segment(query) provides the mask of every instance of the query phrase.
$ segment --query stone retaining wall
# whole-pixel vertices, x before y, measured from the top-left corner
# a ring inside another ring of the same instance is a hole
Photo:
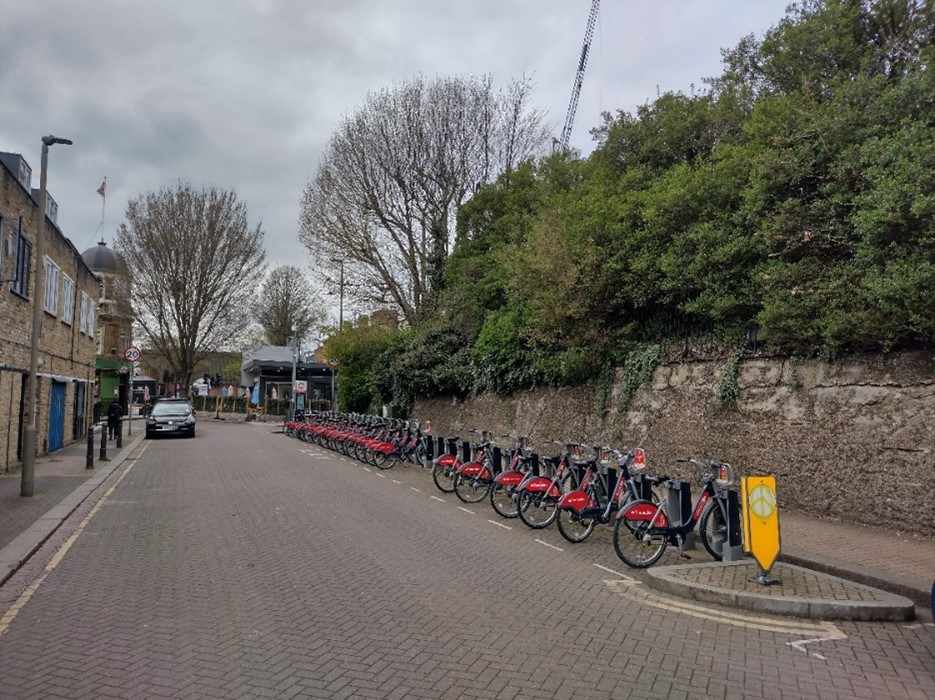
[[[641,446],[647,450],[650,473],[678,475],[697,484],[697,475],[679,471],[674,458],[687,455],[715,457],[732,463],[739,475],[775,474],[780,505],[823,516],[876,525],[891,526],[910,534],[935,535],[935,356],[921,351],[847,359],[833,364],[777,357],[748,359],[741,362],[738,381],[740,391],[736,410],[714,410],[712,402],[717,384],[724,374],[725,361],[672,362],[658,366],[649,385],[640,389],[624,412],[619,410],[620,373],[603,415],[597,415],[597,391],[594,386],[537,390],[506,398],[487,395],[464,401],[449,398],[418,400],[414,416],[432,422],[432,434],[470,438],[469,428],[531,435],[542,453],[549,453],[548,439],[562,439],[627,448]]]

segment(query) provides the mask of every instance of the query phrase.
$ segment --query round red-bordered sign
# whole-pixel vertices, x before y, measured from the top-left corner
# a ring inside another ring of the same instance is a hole
[[[130,362],[134,362],[138,361],[141,357],[141,351],[138,347],[132,346],[128,346],[125,350],[123,356],[125,360]]]

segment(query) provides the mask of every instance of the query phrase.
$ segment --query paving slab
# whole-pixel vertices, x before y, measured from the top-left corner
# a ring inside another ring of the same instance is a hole
[[[732,562],[716,562],[657,567],[648,569],[647,585],[659,590],[704,602],[768,613],[826,620],[903,621],[915,619],[915,604],[907,598],[843,578],[784,562],[776,562],[767,577],[776,581],[775,585],[764,585],[757,582],[761,572],[759,565],[752,559]]]

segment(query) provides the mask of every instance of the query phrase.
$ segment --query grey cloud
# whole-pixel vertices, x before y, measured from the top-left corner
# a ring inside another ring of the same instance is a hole
[[[336,122],[360,106],[368,94],[418,75],[428,76],[492,74],[498,86],[531,74],[537,86],[534,102],[548,110],[550,120],[559,130],[565,115],[590,2],[586,0],[260,0],[166,0],[156,3],[133,0],[47,0],[6,4],[0,26],[0,150],[23,152],[38,173],[39,137],[54,132],[75,140],[75,145],[52,153],[49,184],[59,205],[61,226],[79,248],[102,234],[111,239],[129,198],[180,180],[234,188],[247,203],[253,221],[263,220],[270,260],[275,264],[302,262],[307,257],[297,240],[298,207],[304,185],[313,177]],[[786,0],[636,0],[602,3],[572,143],[586,153],[593,147],[587,131],[598,124],[600,111],[631,110],[661,90],[682,90],[719,71],[719,52],[749,33],[760,34],[783,17]],[[103,204],[96,190],[105,174],[108,178],[105,226],[99,230]]]

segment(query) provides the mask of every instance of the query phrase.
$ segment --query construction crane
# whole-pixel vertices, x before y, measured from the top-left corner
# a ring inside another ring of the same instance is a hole
[[[582,48],[572,93],[559,143],[560,148],[564,150],[568,148],[573,127],[580,94],[588,58],[590,46],[593,35],[598,13],[600,0],[592,0],[590,12],[588,19]]]

